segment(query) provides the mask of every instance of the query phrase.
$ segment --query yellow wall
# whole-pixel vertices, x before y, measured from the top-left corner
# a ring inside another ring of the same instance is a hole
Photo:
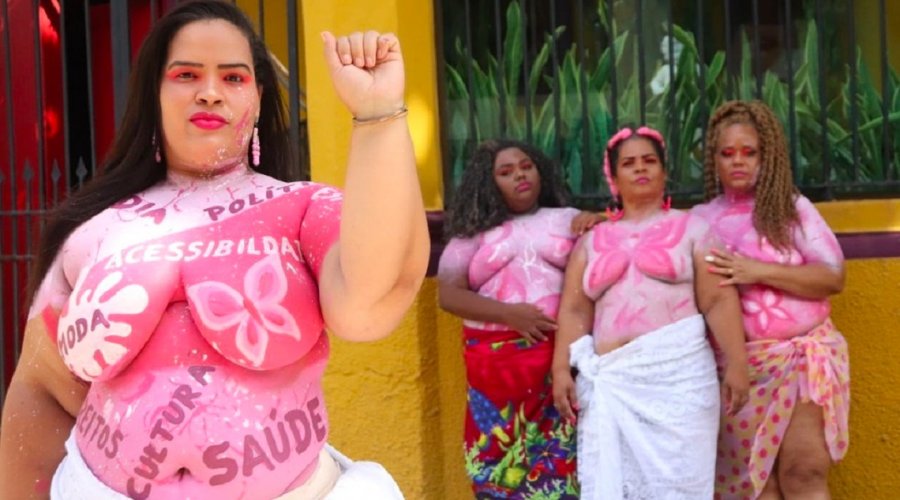
[[[436,281],[428,279],[402,325],[386,340],[370,344],[350,344],[336,340],[324,384],[332,428],[331,442],[353,458],[378,460],[394,475],[408,499],[469,499],[462,452],[465,385],[459,320],[437,309]],[[873,500],[894,498],[900,489],[900,430],[896,424],[900,409],[900,387],[892,385],[900,366],[900,258],[849,261],[846,291],[834,299],[834,320],[850,342],[852,374],[851,446],[846,460],[831,475],[835,499],[865,498]],[[387,0],[377,5],[361,0],[322,1],[303,0],[303,40],[309,110],[312,172],[314,180],[342,185],[351,118],[335,98],[321,55],[319,32],[325,29],[341,32],[369,28],[396,31],[400,36],[407,65],[410,122],[415,141],[422,185],[428,209],[442,208],[434,40],[432,2],[409,0]],[[832,203],[818,206],[836,231],[900,231],[900,200]]]
[[[851,382],[850,445],[846,459],[835,469],[830,481],[835,499],[850,499],[885,500],[897,498],[900,491],[900,397],[900,386],[897,382],[900,371],[900,264],[900,258],[890,259],[849,261],[847,265],[847,285],[843,293],[832,301],[834,322],[847,338],[850,350]]]
[[[333,90],[322,55],[322,44],[319,35],[324,29],[340,35],[369,29],[396,33],[400,39],[406,67],[408,119],[416,148],[420,179],[427,209],[438,209],[442,207],[442,194],[439,145],[436,69],[432,3],[419,0],[384,0],[376,3],[359,0],[324,1],[306,0],[303,4],[304,49],[307,63],[307,90],[312,175],[316,180],[341,185],[343,181],[351,123],[349,114],[339,102]]]
[[[856,31],[859,45],[864,61],[870,72],[877,88],[881,87],[881,38],[879,4],[880,0],[855,0],[855,9]],[[900,68],[900,53],[895,49],[900,41],[900,5],[895,1],[886,0],[885,5],[885,24],[887,28],[886,38],[888,54],[888,64],[894,68]]]
[[[900,262],[899,258],[852,260],[846,263],[847,280],[844,292],[832,300],[834,322],[847,339],[850,351],[851,383],[850,446],[845,460],[835,469],[830,481],[835,499],[850,499],[865,498],[869,500],[894,499],[900,491],[900,429],[896,424],[900,415],[900,388],[895,381],[900,370]],[[900,233],[900,200],[866,200],[823,203],[816,205],[835,232],[850,233],[891,231]]]
[[[900,204],[896,200],[887,199],[883,200],[840,201],[818,204],[817,208],[835,232],[846,233],[879,232],[900,232]]]
[[[458,455],[444,451],[445,438],[456,429],[445,430],[437,399],[442,397],[442,381],[460,378],[454,373],[443,377],[438,373],[449,361],[457,361],[441,340],[452,342],[455,336],[442,340],[434,334],[439,331],[435,284],[428,281],[421,291],[417,301],[398,330],[386,340],[370,344],[355,344],[334,340],[331,360],[325,379],[325,389],[332,430],[331,443],[353,458],[378,460],[393,474],[408,498],[446,498],[444,472],[455,473],[461,485],[465,477],[455,463],[446,465],[444,458]],[[374,3],[358,0],[327,1],[302,0],[303,48],[305,55],[311,169],[313,180],[339,185],[343,184],[351,123],[349,114],[336,98],[322,55],[321,31],[327,30],[340,34],[369,29],[396,33],[400,39],[407,71],[407,104],[422,188],[427,209],[440,209],[442,205],[435,50],[431,3],[413,0],[390,0]]]

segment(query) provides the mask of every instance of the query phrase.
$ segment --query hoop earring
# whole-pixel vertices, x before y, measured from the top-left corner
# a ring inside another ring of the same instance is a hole
[[[258,167],[260,163],[260,146],[258,134],[258,129],[257,125],[254,125],[252,136],[251,148],[252,154],[252,163],[254,167]]]

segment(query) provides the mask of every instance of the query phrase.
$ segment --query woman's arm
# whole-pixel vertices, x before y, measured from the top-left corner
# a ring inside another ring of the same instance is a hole
[[[41,317],[34,317],[27,323],[21,355],[6,396],[0,434],[0,497],[15,499],[48,498],[51,478],[65,454],[64,445],[89,387],[80,382],[69,372],[49,337],[44,321]]]
[[[566,269],[560,305],[558,321],[559,326],[556,335],[552,365],[552,375],[554,403],[563,418],[574,418],[577,410],[577,404],[574,381],[572,375],[570,363],[569,346],[582,336],[590,333],[593,327],[594,311],[594,303],[583,291],[582,282],[587,262],[585,250],[579,241],[572,253]]]
[[[714,274],[705,272],[704,251],[695,251],[693,257],[696,301],[699,311],[704,315],[707,325],[712,332],[719,347],[726,355],[726,369],[723,381],[723,401],[729,414],[736,414],[748,400],[749,386],[749,378],[746,349],[746,342],[739,296],[735,287],[718,285],[718,279]]]
[[[548,337],[542,332],[555,330],[557,325],[556,321],[546,315],[535,305],[523,303],[509,304],[485,297],[469,289],[465,275],[458,273],[442,272],[439,276],[439,302],[441,308],[462,318],[477,321],[503,324],[516,331],[531,342],[546,341]]]
[[[769,286],[799,297],[817,300],[825,299],[842,291],[845,283],[845,275],[844,266],[820,263],[812,263],[800,265],[791,265],[763,262],[730,252],[713,249],[706,259],[711,265],[709,270],[726,278],[721,285],[746,284],[760,284]]]
[[[726,277],[722,285],[739,284],[760,284],[779,289],[789,294],[812,300],[823,300],[842,291],[845,281],[844,258],[839,242],[827,223],[811,202],[803,196],[798,196],[795,202],[800,224],[792,228],[792,237],[795,249],[803,257],[804,265],[790,265],[761,262],[736,253],[715,251],[706,260],[712,264],[711,271]]]
[[[399,43],[394,35],[382,35],[370,31],[336,39],[329,33],[323,34],[326,57],[337,93],[353,115],[363,122],[354,126],[348,161],[339,241],[324,259],[320,279],[320,298],[326,323],[335,334],[349,340],[365,341],[383,338],[397,325],[412,302],[424,278],[429,252],[429,238],[411,138],[405,118],[401,116],[380,121],[383,117],[390,117],[404,107],[404,69]]]
[[[572,220],[571,225],[571,231],[575,234],[579,236],[585,233],[598,224],[606,220],[606,215],[601,212],[580,211]]]

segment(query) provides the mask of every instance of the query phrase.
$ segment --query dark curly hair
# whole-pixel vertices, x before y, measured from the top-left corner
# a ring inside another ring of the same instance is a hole
[[[771,109],[762,101],[731,101],[723,104],[711,116],[707,129],[704,165],[705,198],[708,202],[719,194],[719,185],[715,161],[719,136],[723,129],[733,124],[745,124],[754,127],[759,137],[760,158],[760,171],[756,188],[753,221],[754,228],[776,248],[783,251],[792,245],[790,229],[800,221],[795,204],[795,199],[799,192],[793,182],[786,138],[781,123]]]
[[[464,171],[461,182],[455,191],[448,206],[445,227],[445,239],[456,237],[468,238],[499,225],[512,217],[493,176],[495,158],[501,151],[511,148],[517,148],[530,158],[537,168],[540,178],[541,189],[537,205],[541,207],[563,207],[569,204],[570,194],[560,175],[557,164],[538,149],[521,141],[505,139],[483,141],[475,150]]]

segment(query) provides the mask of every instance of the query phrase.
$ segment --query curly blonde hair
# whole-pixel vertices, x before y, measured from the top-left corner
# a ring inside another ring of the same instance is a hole
[[[771,109],[761,101],[729,101],[717,108],[709,120],[706,136],[706,146],[704,162],[705,198],[707,202],[719,195],[719,184],[716,168],[716,158],[718,142],[721,131],[733,124],[746,124],[754,127],[759,137],[759,152],[760,170],[756,187],[753,227],[777,249],[784,250],[792,246],[791,227],[799,221],[794,199],[799,193],[793,182],[787,143],[781,123]]]

